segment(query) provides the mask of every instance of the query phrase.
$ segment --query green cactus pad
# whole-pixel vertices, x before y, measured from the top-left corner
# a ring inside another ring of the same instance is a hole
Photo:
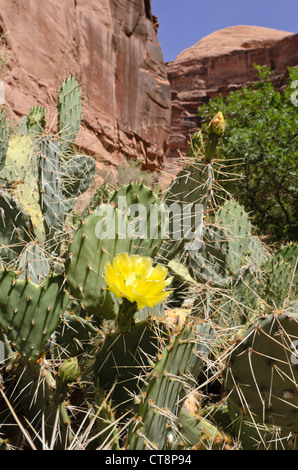
[[[135,324],[129,332],[122,334],[119,330],[108,336],[97,352],[94,365],[94,373],[98,387],[107,392],[115,386],[113,393],[113,399],[116,404],[126,406],[131,405],[132,396],[139,393],[142,388],[153,363],[158,352],[159,339],[157,330],[154,332],[154,324],[149,320],[145,320]]]
[[[209,357],[212,353],[214,346],[214,340],[215,336],[213,328],[212,323],[208,321],[198,323],[194,325],[195,341],[194,353],[192,358],[189,364],[189,369],[194,379],[197,380],[203,368],[205,359]]]
[[[298,245],[293,244],[284,246],[277,251],[274,256],[262,265],[261,268],[265,273],[267,282],[265,291],[266,299],[270,306],[274,307],[276,309],[280,309],[284,308],[284,303],[289,303],[289,301],[297,298],[298,288]]]
[[[13,260],[21,253],[25,245],[30,241],[31,237],[34,237],[34,229],[30,217],[19,205],[12,197],[0,190],[0,258],[6,262]]]
[[[88,320],[75,313],[71,313],[65,312],[62,319],[57,328],[56,332],[55,343],[57,346],[58,353],[60,358],[65,358],[83,355],[94,348],[94,337],[98,336],[100,332],[95,323]]]
[[[26,245],[24,249],[18,258],[17,269],[19,273],[19,279],[24,279],[26,278],[31,279],[32,282],[36,284],[40,284],[44,281],[48,274],[50,270],[50,261],[42,247],[41,244],[36,241],[33,241]]]
[[[94,399],[95,397],[96,417],[96,423],[98,435],[98,449],[113,450],[120,450],[120,442],[119,444],[120,437],[119,430],[117,426],[116,411],[117,410],[113,410],[111,401],[107,400],[107,399],[101,391],[97,390],[96,389]]]
[[[22,135],[23,136],[28,134],[27,122],[28,118],[27,116],[23,116],[20,120],[17,126],[17,128],[16,130],[18,135]]]
[[[229,244],[229,268],[232,273],[235,273],[242,263],[245,254],[247,253],[251,237],[251,223],[247,214],[242,207],[237,202],[230,200],[232,201],[226,201],[224,205],[216,212],[215,222],[225,233],[226,238]]]
[[[32,439],[37,436],[42,436],[43,442],[43,447],[36,442],[37,449],[49,448],[52,442],[55,437],[54,448],[57,450],[63,450],[67,449],[71,442],[73,437],[70,422],[71,417],[64,403],[66,393],[60,385],[59,376],[53,373],[48,362],[42,360],[34,362],[18,357],[14,365],[14,372],[16,379],[16,393],[21,407],[25,422],[30,422],[28,429]],[[59,432],[53,436],[54,430],[58,420],[59,426]],[[34,431],[31,430],[34,426]]]
[[[88,188],[95,174],[95,162],[94,158],[87,156],[73,156],[62,160],[62,167],[63,171],[62,184],[63,195],[67,198],[74,198],[79,196],[85,192]]]
[[[6,157],[8,146],[8,139],[7,124],[6,119],[0,112],[0,172],[5,164]]]
[[[231,437],[227,435],[216,427],[216,426],[209,421],[194,413],[181,410],[179,415],[177,436],[175,440],[175,445],[171,447],[171,450],[185,450],[189,449],[200,450],[228,450],[232,449],[230,445],[232,441]]]
[[[198,251],[194,251],[190,250],[187,255],[186,263],[192,276],[197,282],[204,283],[208,283],[212,285],[223,285],[227,283],[229,279],[228,272],[228,243],[223,231],[216,227],[206,226],[203,230],[203,241],[201,246]]]
[[[178,401],[179,395],[183,388],[184,375],[185,375],[193,354],[195,336],[192,327],[184,325],[181,330],[176,332],[170,339],[156,363],[155,366],[147,380],[148,384],[144,389],[137,412],[137,420],[131,425],[128,440],[128,450],[164,449],[168,433],[167,424],[175,419],[175,414],[179,407]]]
[[[162,243],[162,227],[164,212],[162,203],[151,189],[140,183],[131,183],[118,189],[112,196],[110,200],[110,204],[115,204],[118,209],[126,212],[128,219],[128,227],[130,231],[136,235],[139,234],[142,239],[139,249],[138,254],[154,258]]]
[[[268,249],[262,241],[256,236],[252,236],[249,243],[248,248],[248,256],[247,265],[252,267],[255,271],[257,269],[271,257],[270,253]]]
[[[113,294],[109,291],[103,278],[103,274],[105,266],[108,261],[112,261],[116,254],[123,252],[131,253],[133,250],[133,240],[126,237],[127,218],[111,205],[102,205],[100,209],[89,215],[81,227],[77,230],[69,247],[67,256],[66,267],[67,280],[71,290],[72,295],[81,302],[86,310],[91,314],[108,319],[114,318],[118,309],[117,308]]]
[[[82,110],[81,97],[78,83],[74,77],[69,76],[62,84],[58,98],[58,127],[59,141],[62,152],[65,153],[74,142],[80,128],[81,122],[81,116]]]
[[[273,425],[296,432],[298,431],[298,367],[297,352],[298,330],[298,313],[294,311],[281,314],[271,314],[267,317],[263,318],[248,328],[241,343],[236,346],[229,359],[226,376],[225,387],[231,401],[239,408],[243,410],[257,421],[267,425]]]
[[[34,360],[40,355],[53,332],[54,332],[67,305],[69,296],[63,287],[64,281],[63,277],[58,276],[48,277],[42,285],[37,285],[29,280],[20,280],[17,273],[13,271],[3,270],[0,273],[0,325],[2,330],[6,335],[12,346],[16,351],[29,360]]]
[[[258,421],[254,415],[249,414],[249,412],[239,408],[228,398],[227,403],[228,412],[230,417],[229,431],[235,436],[237,436],[240,446],[240,450],[298,450],[298,446],[296,434],[286,429],[281,428],[277,426],[268,425]]]
[[[56,141],[49,135],[42,139],[40,144],[39,167],[39,183],[40,205],[44,218],[44,228],[48,243],[53,253],[59,251],[59,244],[60,240],[66,213],[66,208],[63,197],[61,178],[62,180],[61,151]]]
[[[185,248],[185,245],[190,244],[195,236],[195,230],[200,229],[200,226],[194,226],[199,222],[195,220],[196,216],[200,219],[211,197],[212,187],[214,177],[212,164],[201,161],[193,161],[181,170],[171,184],[166,194],[164,202],[169,218],[168,237],[164,242],[161,248],[159,257],[160,259],[169,261]],[[170,216],[171,212],[174,215]],[[190,234],[193,233],[193,238]]]
[[[103,274],[105,266],[108,261],[112,262],[113,258],[119,253],[126,252],[130,254],[138,254],[142,256],[149,256],[155,248],[158,241],[139,237],[135,238],[129,231],[129,221],[126,215],[110,204],[103,204],[93,213],[91,213],[81,227],[77,230],[69,247],[67,256],[66,269],[67,279],[73,296],[81,302],[87,311],[99,317],[109,319],[114,318],[118,310],[114,295],[109,291],[103,278]]]
[[[46,124],[46,110],[44,107],[40,106],[36,106],[32,108],[31,108],[28,114],[26,123],[27,125],[27,130],[30,135],[36,136],[41,135],[45,132]]]
[[[93,212],[96,208],[102,204],[106,204],[109,203],[111,196],[108,184],[104,181],[95,192],[91,198],[91,199],[88,205],[86,206],[81,215],[82,219],[85,220],[91,212]]]

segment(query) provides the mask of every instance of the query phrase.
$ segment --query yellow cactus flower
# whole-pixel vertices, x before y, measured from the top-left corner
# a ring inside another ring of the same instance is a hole
[[[166,279],[168,270],[163,266],[159,264],[153,267],[151,258],[137,255],[136,254],[130,255],[127,253],[120,253],[114,258],[113,263],[109,262],[106,264],[103,276],[107,285],[109,290],[114,293],[117,298],[122,297],[127,298],[131,303],[136,302],[139,310],[146,306],[153,307],[169,295],[170,291],[164,291],[165,287],[171,283],[171,278]]]

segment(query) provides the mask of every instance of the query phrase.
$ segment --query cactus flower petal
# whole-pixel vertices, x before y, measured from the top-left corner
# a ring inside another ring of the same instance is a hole
[[[137,255],[130,255],[127,253],[120,253],[114,259],[112,264],[109,262],[105,265],[104,278],[109,290],[115,294],[117,298],[122,297],[126,298],[131,302],[136,302],[140,310],[146,306],[152,307],[157,304],[168,296],[171,292],[163,290],[171,283],[171,278],[167,278],[167,268],[160,265],[153,267],[151,258]]]

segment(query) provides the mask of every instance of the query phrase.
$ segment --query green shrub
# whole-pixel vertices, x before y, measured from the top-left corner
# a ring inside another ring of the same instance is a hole
[[[221,155],[236,167],[228,172],[238,173],[239,178],[232,181],[226,180],[223,184],[246,209],[251,212],[252,220],[261,233],[269,235],[272,241],[288,240],[297,240],[298,228],[297,216],[298,212],[297,198],[298,194],[297,173],[298,139],[297,131],[298,117],[298,108],[290,98],[294,91],[291,85],[298,77],[298,69],[289,69],[289,76],[286,86],[282,92],[276,91],[271,79],[271,70],[267,67],[256,66],[259,74],[259,79],[253,86],[232,92],[226,97],[220,95],[198,109],[198,116],[204,120],[203,129],[214,114],[220,109],[228,123],[222,142]]]

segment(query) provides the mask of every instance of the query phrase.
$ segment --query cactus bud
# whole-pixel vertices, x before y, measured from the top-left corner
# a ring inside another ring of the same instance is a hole
[[[221,112],[219,112],[213,118],[209,124],[208,129],[208,134],[205,146],[205,159],[210,161],[211,159],[215,157],[218,151],[218,145],[222,136],[223,136],[225,129],[225,121],[223,116]]]
[[[77,378],[79,374],[79,370],[78,361],[76,357],[73,357],[63,362],[59,369],[59,375],[62,380],[67,383],[72,382]]]
[[[225,130],[225,124],[226,126],[225,120],[221,112],[218,112],[216,116],[212,119],[209,125],[209,133],[213,133],[219,136],[222,136]]]

